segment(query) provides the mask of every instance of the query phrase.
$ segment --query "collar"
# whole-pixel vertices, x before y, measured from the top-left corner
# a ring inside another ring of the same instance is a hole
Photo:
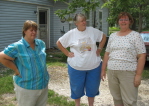
[[[27,48],[31,46],[30,45],[22,36],[22,39],[21,39],[23,43]],[[38,42],[36,38],[34,41],[35,41],[35,45],[38,46]]]

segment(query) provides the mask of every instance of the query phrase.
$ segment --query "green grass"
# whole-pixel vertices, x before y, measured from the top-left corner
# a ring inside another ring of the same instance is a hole
[[[2,94],[13,93],[14,93],[14,88],[13,84],[12,73],[14,71],[10,70],[8,70],[5,72],[0,74],[3,74],[3,77],[0,77],[0,99],[2,95]],[[58,106],[72,106],[76,105],[74,103],[74,101],[68,101],[68,98],[63,96],[59,95],[52,90],[49,90],[48,93],[48,104]],[[9,106],[15,106],[11,104],[8,104],[10,105],[6,105]],[[1,105],[1,101],[0,103]],[[3,106],[5,106],[4,104]]]
[[[74,101],[68,101],[68,98],[64,96],[62,96],[58,94],[51,90],[49,90],[48,95],[48,103],[51,105],[58,106],[75,106],[75,105]],[[82,106],[86,106],[88,105],[82,104],[80,105]],[[56,104],[57,105],[55,105],[55,104]]]
[[[2,96],[3,94],[12,93],[14,94],[14,89],[12,76],[13,74],[12,75],[13,71],[11,70],[6,70],[5,72],[1,72],[0,74],[2,75],[0,78],[0,100],[2,100]],[[74,101],[68,101],[68,97],[63,96],[56,93],[52,90],[49,90],[48,93],[48,103],[49,105],[58,106],[73,106],[75,105]],[[0,101],[0,105],[3,106],[15,106],[11,103],[8,105],[8,102],[7,105],[3,104],[5,103]],[[55,63],[50,65],[54,65],[54,67],[57,63],[57,65],[61,64],[65,64],[63,63],[58,63],[58,61],[55,65]],[[59,65],[62,66],[66,67],[66,65]],[[83,106],[87,106],[84,104],[80,105]]]
[[[62,96],[56,93],[52,90],[49,90],[48,93],[48,103],[49,105],[60,106],[74,106],[75,105],[74,101],[68,101],[68,97]],[[14,89],[13,85],[12,74],[8,75],[8,73],[6,77],[5,74],[3,78],[2,76],[0,79],[0,95],[8,93],[14,93],[13,89]],[[15,106],[12,104],[8,104],[10,105],[6,105],[9,106]],[[82,106],[87,106],[83,104],[82,104]],[[1,95],[0,97],[1,99]],[[0,103],[1,105],[1,101]],[[3,106],[5,106],[4,104]]]
[[[6,93],[14,93],[13,89],[13,85],[12,76],[11,75],[4,77],[0,78],[0,95]]]
[[[59,52],[47,52],[47,63],[48,65],[59,66],[67,66],[65,65],[67,61],[67,56],[65,56],[62,52],[58,51]],[[105,48],[103,48],[101,53],[101,57],[103,57],[105,52]]]
[[[149,79],[149,67],[145,67],[143,72],[142,77],[144,79]]]
[[[0,81],[0,95],[6,93],[14,93],[13,88],[12,74],[14,72],[12,70],[8,70],[0,73],[1,74]]]
[[[1,100],[1,95],[3,94],[10,93],[14,93],[13,81],[12,79],[13,71],[11,70],[6,70],[8,71],[1,72],[0,75],[0,98]],[[48,103],[49,105],[58,106],[73,106],[75,105],[74,101],[68,101],[68,98],[64,96],[60,95],[56,93],[52,90],[49,90],[48,93]],[[66,62],[66,57],[62,52],[58,52],[56,53],[47,53],[47,65],[54,66],[58,66],[67,67]],[[145,79],[149,79],[149,68],[145,67],[144,72],[143,70],[142,78]],[[104,48],[101,53],[101,57],[103,58],[105,50]],[[8,106],[14,106],[14,105],[10,103],[11,104],[7,105]],[[84,104],[82,104],[82,106],[87,106]],[[1,106],[3,106],[7,106],[6,105],[4,105]],[[52,56],[52,57],[50,56],[51,54]],[[1,105],[1,101],[0,104]]]
[[[66,62],[66,58],[67,58],[62,52],[50,53],[51,52],[47,53],[47,62]]]
[[[47,65],[58,66],[66,67],[67,65],[66,66],[67,58],[63,53],[59,51],[60,52],[51,53],[53,52],[48,52],[47,55]]]
[[[58,53],[53,54],[55,53],[46,53],[49,55],[53,55],[53,57],[47,57],[47,65],[58,66],[67,67],[66,63],[66,59],[67,57],[61,52],[56,52]],[[149,68],[147,67],[145,67],[143,72],[142,77],[144,79],[149,79]],[[103,60],[104,52],[105,54],[105,49],[104,47],[101,53],[101,57]],[[58,58],[66,58],[64,59],[58,59],[62,61],[60,62],[56,59]]]

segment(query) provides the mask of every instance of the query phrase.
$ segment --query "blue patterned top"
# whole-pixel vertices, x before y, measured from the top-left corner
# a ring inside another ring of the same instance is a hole
[[[15,83],[19,86],[23,88],[32,90],[43,89],[48,85],[49,77],[49,75],[47,71],[46,62],[45,44],[42,40],[36,39],[35,40],[35,46],[34,50],[30,47],[29,43],[23,38],[17,42],[14,43],[9,45],[8,47],[4,49],[4,53],[9,56],[15,59],[14,62],[18,69],[20,73],[21,77],[17,76],[14,76],[13,79]]]

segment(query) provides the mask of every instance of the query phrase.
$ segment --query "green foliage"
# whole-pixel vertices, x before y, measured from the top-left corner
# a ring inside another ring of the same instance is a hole
[[[103,59],[105,51],[105,48],[103,48],[100,54],[102,59]]]
[[[138,25],[140,24],[138,23],[140,23],[144,20],[141,18],[146,17],[148,17],[149,11],[148,12],[149,8],[149,0],[110,0],[106,2],[102,7],[106,7],[110,9],[109,14],[108,21],[110,25],[110,26],[114,26],[114,24],[118,24],[116,22],[117,17],[120,12],[130,12],[128,13],[132,14],[133,17]],[[141,27],[140,25],[139,27]]]
[[[97,6],[98,8],[100,3],[99,0],[88,0],[90,1],[82,0],[54,0],[55,2],[59,1],[65,3],[68,7],[65,9],[59,9],[55,11],[55,14],[61,19],[65,18],[65,17],[70,15],[71,14],[75,13],[78,8],[81,8],[84,13],[88,12],[92,10],[95,10]]]
[[[109,35],[120,30],[118,27],[109,27]]]
[[[109,30],[112,31],[118,31],[121,30],[117,27],[109,27]]]

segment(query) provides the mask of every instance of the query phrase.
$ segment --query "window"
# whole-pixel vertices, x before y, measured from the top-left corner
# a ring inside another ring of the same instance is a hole
[[[99,10],[99,30],[102,30],[102,10]]]
[[[85,13],[85,15],[87,19],[86,18],[87,26],[89,26],[89,20],[90,12],[89,11]]]

